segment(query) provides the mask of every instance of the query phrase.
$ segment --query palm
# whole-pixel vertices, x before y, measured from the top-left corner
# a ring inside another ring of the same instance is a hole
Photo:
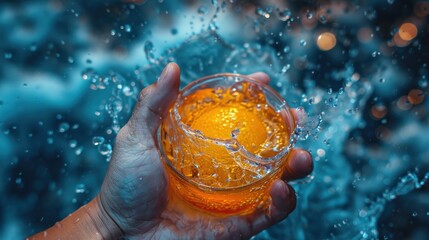
[[[160,157],[157,149],[152,141],[151,146],[147,144],[133,144],[135,136],[129,132],[129,128],[123,128],[118,135],[117,140],[109,169],[100,194],[103,205],[111,211],[113,218],[118,218],[117,222],[122,229],[127,232],[138,233],[153,228],[159,221],[159,213],[165,209],[166,203],[166,180],[164,171],[160,161]]]
[[[177,196],[170,196],[168,202],[165,207],[156,218],[157,220],[153,222],[154,226],[150,230],[142,229],[132,234],[131,239],[185,239],[222,239],[227,238],[238,239],[249,238],[267,226],[271,225],[277,219],[272,219],[262,212],[257,212],[251,215],[240,216],[217,217],[199,211],[178,199]]]

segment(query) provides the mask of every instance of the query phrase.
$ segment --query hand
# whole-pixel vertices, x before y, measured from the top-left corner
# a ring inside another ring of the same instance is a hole
[[[177,97],[180,79],[180,69],[175,63],[170,63],[164,70],[157,82],[144,89],[140,94],[132,116],[128,122],[120,131],[117,137],[110,165],[99,194],[96,199],[103,216],[110,216],[103,222],[114,224],[110,228],[111,234],[115,235],[120,231],[128,237],[164,239],[179,238],[249,238],[257,233],[282,220],[295,208],[296,200],[294,190],[282,180],[275,180],[269,189],[272,201],[269,211],[255,213],[250,215],[227,217],[215,217],[198,211],[185,205],[173,209],[168,207],[169,201],[175,201],[167,197],[168,183],[156,141],[156,135],[162,119]],[[289,156],[287,168],[283,175],[283,180],[291,180],[305,176],[312,171],[313,165],[310,155],[301,149],[294,149]],[[267,84],[270,78],[264,73],[255,73],[250,76]],[[300,117],[294,110],[296,120]]]

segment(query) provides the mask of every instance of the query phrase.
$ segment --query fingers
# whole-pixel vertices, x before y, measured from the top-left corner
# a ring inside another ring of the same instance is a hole
[[[293,108],[292,107],[291,112],[295,120],[295,124],[300,125],[302,125],[305,121],[307,117],[307,115],[303,108],[301,107],[297,108]]]
[[[270,212],[272,221],[277,222],[282,220],[287,217],[289,213],[290,213],[295,209],[296,205],[296,197],[295,192],[292,187],[287,184],[281,180],[276,180],[272,185],[270,190],[270,194],[272,199],[272,203],[270,207]]]
[[[272,202],[270,206],[268,211],[262,213],[262,211],[250,216],[243,216],[243,218],[247,218],[247,228],[245,229],[239,226],[240,232],[248,238],[277,223],[284,219],[295,209],[296,205],[296,197],[295,192],[292,187],[291,187],[281,180],[275,180],[271,186],[270,191]]]
[[[141,91],[132,115],[129,121],[124,128],[128,128],[127,133],[134,134],[135,140],[139,141],[147,139],[148,135],[154,137],[163,117],[177,97],[178,95],[180,80],[180,70],[177,64],[173,63],[169,63],[164,69],[156,83],[152,84]]]
[[[286,164],[282,177],[283,180],[289,181],[305,177],[306,176],[312,172],[313,168],[313,162],[311,156],[307,151],[300,149],[296,148],[298,149],[293,149],[289,156],[289,158]]]
[[[258,80],[265,84],[268,84],[270,80],[270,77],[266,74],[262,72],[255,72],[257,73],[253,73],[249,75],[248,76],[255,79],[256,80]]]

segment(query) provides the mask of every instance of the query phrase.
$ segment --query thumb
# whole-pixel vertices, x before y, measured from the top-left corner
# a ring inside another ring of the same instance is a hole
[[[176,63],[169,63],[164,69],[157,81],[157,82],[147,87],[140,92],[137,102],[132,115],[130,119],[123,129],[127,134],[129,139],[135,142],[149,142],[147,137],[151,137],[154,139],[158,128],[161,123],[163,117],[176,99],[178,95],[180,80],[180,69]]]

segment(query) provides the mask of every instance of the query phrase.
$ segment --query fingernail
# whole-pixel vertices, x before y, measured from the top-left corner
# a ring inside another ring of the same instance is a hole
[[[157,81],[157,82],[161,82],[167,77],[171,67],[171,64],[170,63],[165,66],[167,67],[165,67]]]

